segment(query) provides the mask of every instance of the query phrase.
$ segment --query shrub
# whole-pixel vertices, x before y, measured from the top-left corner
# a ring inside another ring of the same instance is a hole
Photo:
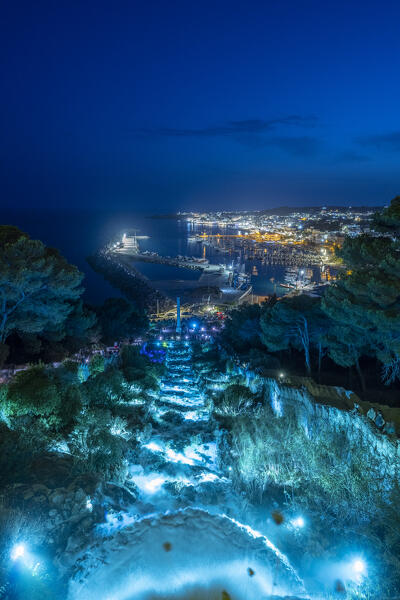
[[[385,498],[385,488],[382,482],[380,459],[375,456],[368,445],[360,445],[359,441],[351,441],[344,430],[323,428],[321,432],[309,437],[294,413],[287,412],[284,417],[276,417],[268,405],[258,414],[240,416],[232,423],[232,440],[237,456],[237,469],[243,482],[252,488],[261,491],[271,484],[290,490],[293,498],[298,494],[298,500],[311,505],[315,502],[326,504],[326,510],[343,521],[357,522],[367,519],[378,510]]]
[[[43,366],[36,366],[27,370],[19,372],[8,386],[6,405],[6,412],[11,417],[18,417],[23,416],[38,417],[44,421],[48,426],[58,424],[58,415],[61,403],[61,393],[56,383]]]
[[[214,409],[217,414],[236,416],[244,413],[249,409],[255,406],[258,398],[246,386],[238,384],[234,384],[229,386],[214,399]]]
[[[91,359],[89,365],[90,375],[94,375],[94,374],[102,372],[105,370],[105,360],[103,355],[96,353]]]
[[[0,423],[0,488],[12,483],[19,482],[27,478],[31,462],[36,455],[44,451],[47,446],[49,441],[47,437],[44,428],[32,427],[25,431],[20,432],[9,429],[4,423]]]
[[[63,429],[71,427],[78,417],[83,407],[83,399],[81,389],[79,385],[69,385],[63,393],[62,402],[60,408],[59,415]]]
[[[114,369],[110,369],[105,372],[98,373],[94,376],[91,376],[83,385],[84,394],[88,405],[94,407],[98,406],[106,407],[111,409],[121,402],[129,400],[129,395],[127,387],[122,374],[119,370]]]
[[[127,473],[126,458],[128,447],[126,440],[122,436],[113,435],[112,431],[115,421],[109,411],[99,408],[81,414],[69,438],[71,452],[73,457],[75,469],[80,472],[100,473],[105,479],[120,482],[124,481]]]

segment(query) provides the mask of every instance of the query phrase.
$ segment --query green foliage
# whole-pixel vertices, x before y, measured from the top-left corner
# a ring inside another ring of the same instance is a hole
[[[229,313],[225,322],[225,326],[221,333],[220,339],[223,346],[235,352],[243,352],[247,351],[251,348],[257,347],[261,347],[260,334],[260,322],[261,308],[257,305],[245,304]]]
[[[64,391],[59,412],[59,416],[63,429],[63,430],[71,428],[78,418],[83,408],[84,399],[83,398],[80,386],[76,384],[68,386]]]
[[[53,375],[57,380],[62,387],[77,384],[79,383],[78,370],[79,365],[76,361],[66,360],[56,369],[53,370]]]
[[[126,440],[121,436],[111,434],[113,422],[111,412],[103,408],[91,408],[80,416],[69,438],[70,445],[75,467],[80,472],[88,472],[101,474],[105,479],[119,482],[124,480],[126,476],[126,457],[128,449]]]
[[[8,225],[0,226],[0,247],[15,243],[22,238],[29,239],[29,236],[18,228],[14,226]]]
[[[2,503],[0,507],[0,598],[7,600],[54,600],[54,591],[56,585],[60,588],[59,582],[52,581],[49,573],[41,566],[32,574],[32,569],[20,568],[10,560],[10,554],[14,545],[24,540],[29,548],[35,548],[39,540],[43,540],[44,534],[40,521],[27,517],[27,511],[14,507],[10,507]]]
[[[135,346],[128,345],[124,345],[121,352],[121,358],[122,368],[125,369],[129,367],[144,371],[148,368],[151,364],[149,360],[146,356],[140,354],[139,349]]]
[[[95,375],[90,377],[82,386],[87,405],[91,407],[103,407],[111,409],[120,403],[129,400],[129,392],[121,372],[116,369],[110,369],[105,372],[100,372]]]
[[[280,361],[276,357],[261,350],[257,348],[251,348],[249,352],[245,355],[244,360],[248,362],[251,369],[256,370],[262,369],[275,370],[279,369],[280,365]]]
[[[345,539],[353,545],[357,535],[358,543],[374,549],[374,559],[381,570],[380,576],[388,588],[398,585],[400,570],[398,555],[400,536],[398,513],[400,505],[399,471],[393,473],[392,466],[376,453],[376,449],[370,442],[370,438],[338,424],[333,428],[331,422],[318,418],[318,422],[312,422],[306,427],[302,417],[286,405],[283,417],[276,417],[269,404],[255,412],[244,413],[224,423],[230,428],[229,439],[229,450],[224,460],[231,466],[235,485],[240,489],[245,489],[252,500],[258,503],[267,490],[269,496],[276,495],[279,489],[289,511],[302,512],[313,518],[310,535],[314,537],[319,556],[324,543],[327,550],[334,552],[331,532],[335,532],[340,544],[345,545]],[[307,547],[313,547],[310,539]]]
[[[47,444],[47,440],[37,428],[29,431],[15,431],[8,428],[4,423],[0,423],[0,488],[4,486],[25,480],[29,474],[29,469],[32,459],[46,448]]]
[[[7,226],[0,226],[0,239],[5,240],[0,246],[0,342],[4,343],[13,332],[24,334],[40,334],[50,339],[61,339],[65,335],[63,327],[82,291],[80,286],[83,276],[76,267],[69,264],[55,249],[46,247],[42,242],[29,239],[26,235],[14,228]]]
[[[322,307],[325,312],[335,323],[335,333],[333,341],[328,339],[328,350],[333,359],[341,364],[357,364],[359,356],[367,354],[375,356],[384,366],[383,378],[389,383],[400,377],[400,243],[396,236],[400,230],[399,198],[395,198],[390,207],[375,217],[375,222],[387,227],[393,235],[385,237],[378,237],[367,235],[347,239],[339,253],[349,270],[346,274],[341,276],[336,283],[328,288],[323,300]]]
[[[308,373],[311,373],[311,366],[310,351],[312,346],[321,347],[323,335],[326,325],[326,321],[321,310],[319,299],[304,294],[284,298],[273,305],[266,307],[261,316],[261,339],[270,352],[274,352],[293,348],[304,352],[305,364]]]
[[[51,377],[43,366],[35,366],[31,368],[20,372],[14,377],[8,388],[6,403],[6,412],[11,417],[20,417],[24,416],[35,417],[39,417],[49,425],[58,423],[58,415],[61,404],[61,393],[54,379]]]
[[[375,517],[387,502],[387,488],[383,483],[384,472],[381,459],[366,439],[364,443],[358,435],[353,441],[345,429],[322,424],[310,436],[294,412],[288,409],[283,417],[275,416],[270,406],[265,406],[255,415],[245,414],[234,419],[231,424],[232,445],[236,462],[236,468],[242,482],[252,491],[258,493],[271,484],[291,491],[291,498],[309,508],[319,506],[326,514],[354,524]]]
[[[391,202],[390,206],[384,209],[378,213],[374,216],[374,230],[386,233],[396,238],[400,238],[400,196],[396,196]]]
[[[260,399],[253,394],[246,386],[239,384],[234,384],[229,386],[222,392],[214,398],[214,409],[217,414],[223,415],[236,416],[244,413],[254,407]]]
[[[99,337],[96,313],[91,310],[80,300],[73,305],[73,309],[66,319],[64,326],[67,347],[69,351],[76,351],[80,349],[88,343],[97,341]]]
[[[94,375],[97,373],[103,372],[105,369],[105,361],[104,356],[98,353],[93,355],[90,361],[89,365],[90,375]]]
[[[157,363],[152,363],[148,357],[141,355],[138,348],[134,346],[125,345],[122,350],[121,355],[122,371],[127,382],[132,383],[137,383],[143,391],[157,390],[159,386],[159,380],[164,370],[164,365]]]

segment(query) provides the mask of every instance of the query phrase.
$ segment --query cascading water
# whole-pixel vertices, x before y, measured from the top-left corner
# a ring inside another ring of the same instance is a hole
[[[286,559],[265,536],[236,520],[235,499],[228,476],[218,468],[215,427],[191,366],[191,346],[187,341],[169,342],[166,360],[167,373],[161,383],[161,391],[154,405],[152,435],[143,445],[135,464],[130,465],[130,476],[140,492],[138,500],[127,513],[110,520],[102,529],[103,536],[76,560],[76,574],[70,584],[69,600],[156,600],[178,598],[250,600],[254,598],[281,598],[291,595],[306,597],[302,583]]]

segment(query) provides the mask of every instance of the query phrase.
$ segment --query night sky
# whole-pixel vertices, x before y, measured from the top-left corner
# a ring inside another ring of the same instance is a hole
[[[161,212],[187,208],[264,208],[285,204],[385,204],[400,191],[400,2],[284,0],[253,2],[196,1],[130,2],[73,1],[23,2],[15,0],[2,3],[0,19],[0,120],[1,208],[41,208],[105,210],[126,209]]]

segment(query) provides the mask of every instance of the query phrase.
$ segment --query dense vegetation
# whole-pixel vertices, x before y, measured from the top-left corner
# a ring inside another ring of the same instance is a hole
[[[285,392],[286,382],[276,384],[275,380],[249,371],[241,362],[232,361],[230,356],[215,345],[195,348],[194,364],[222,435],[219,446],[221,463],[229,474],[238,497],[242,498],[244,515],[252,514],[257,529],[263,530],[268,515],[284,525],[279,545],[303,574],[309,572],[310,566],[324,560],[338,560],[356,550],[362,553],[368,563],[368,579],[353,589],[347,583],[347,599],[394,598],[399,591],[400,569],[399,553],[400,531],[398,516],[400,509],[400,473],[398,468],[396,439],[389,434],[384,440],[376,425],[355,411],[353,415],[331,405],[316,412],[302,399],[303,390],[289,386]],[[304,520],[305,528],[299,531],[290,523],[301,514]],[[284,535],[288,527],[292,535]],[[266,376],[271,372],[260,369]]]
[[[158,384],[162,366],[141,355],[138,346],[126,344],[147,331],[148,321],[144,311],[131,301],[121,298],[110,298],[101,306],[86,306],[82,299],[82,274],[56,251],[13,227],[1,226],[0,232],[0,363],[5,367],[4,382],[0,387],[0,560],[0,598],[54,598],[48,570],[35,576],[20,573],[14,578],[10,566],[10,549],[21,537],[34,546],[38,541],[46,539],[46,546],[54,551],[61,539],[69,534],[71,525],[61,527],[51,543],[49,533],[57,524],[48,519],[48,523],[42,521],[47,494],[66,483],[72,487],[71,499],[79,492],[86,503],[82,490],[111,483],[124,487],[127,474],[127,458],[142,433],[142,425]],[[42,490],[41,505],[25,502],[26,495],[37,488]],[[22,367],[15,374],[11,363],[18,364]],[[106,348],[118,342],[119,347],[111,351]]]
[[[315,561],[322,556],[340,556],[349,548],[363,549],[368,557],[371,588],[366,584],[362,598],[377,597],[372,593],[379,580],[380,597],[390,597],[398,588],[400,569],[399,553],[400,533],[398,514],[400,507],[399,474],[397,469],[393,478],[393,468],[362,433],[356,434],[343,423],[335,422],[335,416],[313,423],[312,416],[297,411],[296,407],[288,405],[278,415],[271,406],[270,389],[263,399],[261,392],[251,394],[247,387],[235,384],[230,386],[214,400],[215,413],[226,433],[223,460],[230,467],[235,487],[255,506],[265,507],[270,514],[275,506],[279,507],[283,519],[303,515],[308,525],[302,543],[308,548],[305,560],[295,542],[290,541],[287,550],[301,569],[307,571],[309,560]]]

